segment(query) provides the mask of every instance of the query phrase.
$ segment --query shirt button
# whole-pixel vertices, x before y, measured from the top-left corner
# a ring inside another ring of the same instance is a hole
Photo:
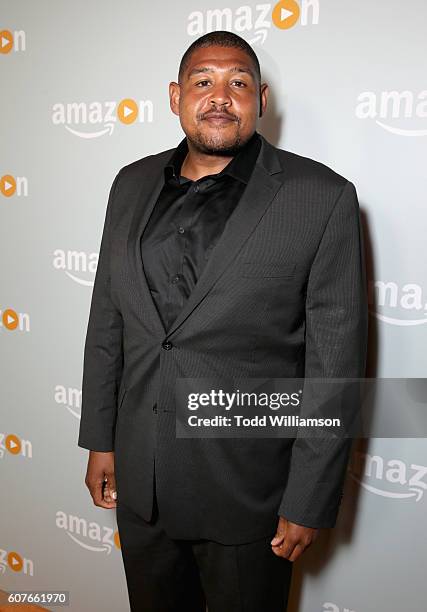
[[[199,185],[197,184],[195,185],[194,186],[194,191],[197,192],[199,191]]]
[[[172,277],[171,281],[174,285],[175,284],[180,280],[180,275],[174,275],[176,276]]]
[[[179,227],[178,230],[179,233],[182,234],[186,231],[185,230],[183,227]]]
[[[169,350],[172,349],[173,345],[171,341],[169,340],[164,340],[162,344],[162,348],[165,350]]]
[[[156,404],[152,407],[152,411],[155,413],[157,413],[157,404]]]

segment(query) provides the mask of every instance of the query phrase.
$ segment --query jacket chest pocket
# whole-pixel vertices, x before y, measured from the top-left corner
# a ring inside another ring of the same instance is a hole
[[[295,275],[296,269],[296,263],[278,263],[251,261],[246,261],[242,264],[240,276],[244,278],[262,277],[269,278],[291,278]]]

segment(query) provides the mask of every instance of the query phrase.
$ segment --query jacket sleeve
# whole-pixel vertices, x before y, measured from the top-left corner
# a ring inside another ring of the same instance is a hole
[[[105,452],[114,450],[114,436],[117,406],[117,397],[123,366],[123,346],[122,342],[123,324],[121,313],[112,302],[110,292],[110,238],[112,210],[120,171],[115,178],[111,188],[107,205],[96,273],[94,283],[84,348],[81,417],[78,441],[78,446],[92,450]]]
[[[305,378],[361,378],[365,375],[367,342],[368,314],[363,236],[357,194],[353,184],[347,181],[332,210],[311,268],[307,286],[306,311]],[[278,513],[293,522],[313,528],[330,528],[335,526],[341,499],[353,439],[349,437],[303,437],[298,431],[292,450],[290,470]],[[344,403],[340,410],[355,410]],[[304,416],[304,393],[300,415]],[[313,416],[313,406],[307,408]]]

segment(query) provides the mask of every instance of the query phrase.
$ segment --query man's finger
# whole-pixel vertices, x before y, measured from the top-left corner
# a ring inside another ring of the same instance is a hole
[[[305,548],[303,545],[299,544],[297,544],[294,548],[291,555],[287,557],[289,561],[293,562],[304,552]]]
[[[117,499],[117,495],[115,479],[114,473],[107,473],[105,477],[106,480],[106,484],[104,492],[104,500],[109,503],[114,504]]]
[[[281,545],[283,543],[284,539],[284,534],[276,534],[272,541],[271,540],[271,545],[276,547]]]
[[[96,481],[88,484],[88,487],[94,503],[96,505],[107,509],[114,508],[116,505],[114,501],[112,503],[104,500],[103,493],[103,486],[104,482],[103,479],[97,479]]]
[[[280,545],[279,550],[279,556],[281,556],[285,558],[288,558],[294,549],[297,543],[293,541],[289,541],[289,539],[285,539],[283,543]]]
[[[112,493],[107,484],[107,486],[104,491],[104,495],[103,500],[106,505],[104,507],[112,508],[116,507],[116,500],[112,495]]]
[[[281,545],[284,540],[286,535],[286,531],[287,523],[285,519],[281,517],[278,522],[276,533],[274,537],[271,542],[272,547],[273,546],[277,546]]]
[[[98,478],[90,483],[89,484],[89,490],[93,500],[96,505],[100,505],[103,501],[103,480]]]
[[[299,545],[296,541],[290,541],[286,539],[281,545],[277,546],[272,546],[272,551],[277,556],[285,558],[291,560],[291,556],[292,556],[295,550]]]

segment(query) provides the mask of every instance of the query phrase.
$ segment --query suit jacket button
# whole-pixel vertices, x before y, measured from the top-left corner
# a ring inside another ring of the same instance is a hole
[[[152,409],[154,413],[157,413],[157,404],[155,404]]]
[[[162,348],[166,350],[170,350],[173,346],[172,342],[169,340],[165,340],[162,344]]]

